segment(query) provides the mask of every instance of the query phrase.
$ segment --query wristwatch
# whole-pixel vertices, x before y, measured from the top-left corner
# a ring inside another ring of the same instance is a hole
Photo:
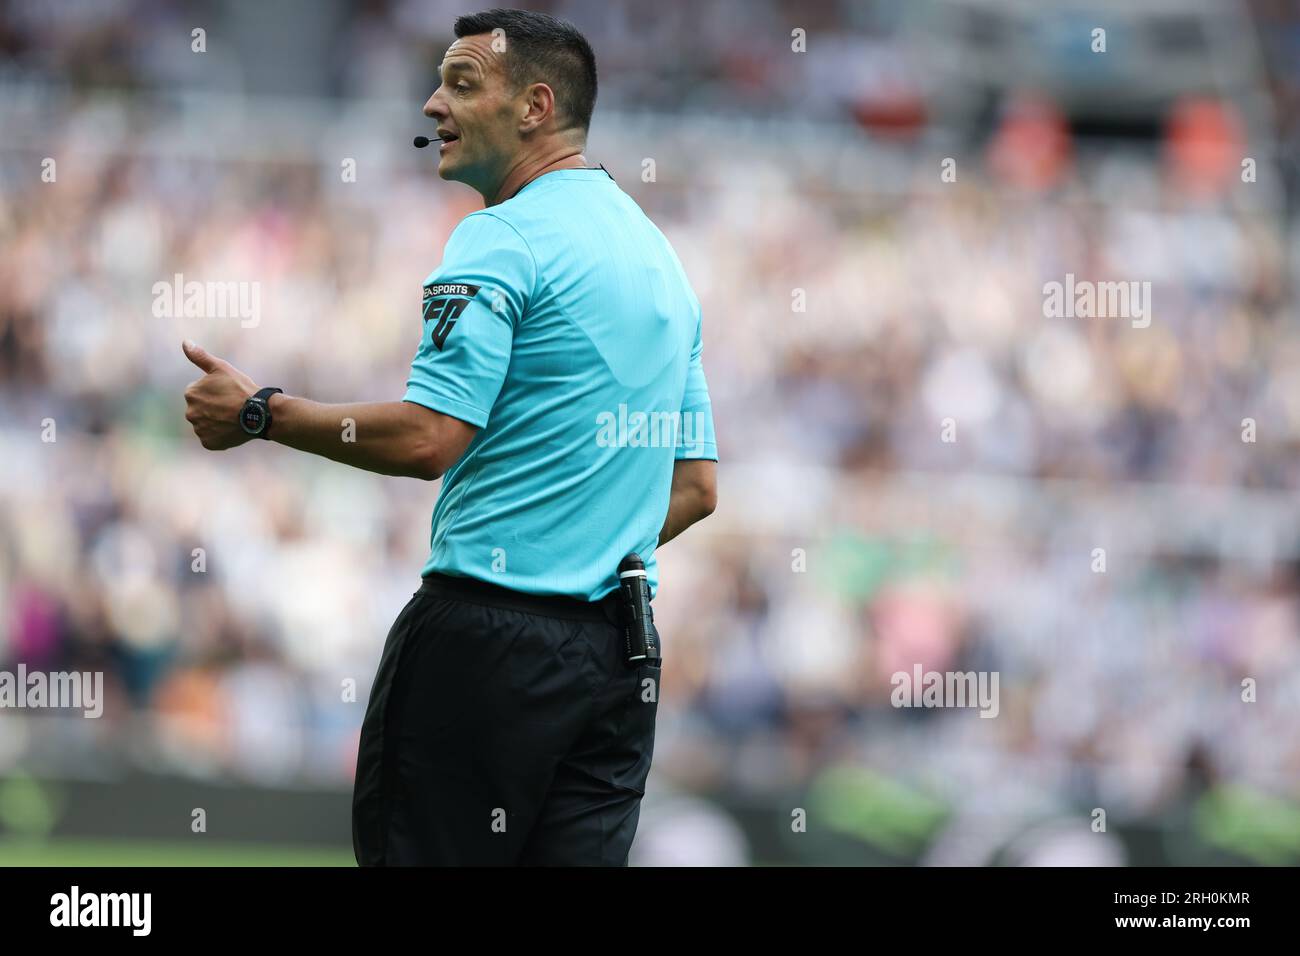
[[[244,431],[251,436],[269,439],[269,430],[272,420],[269,405],[269,396],[278,393],[282,393],[282,389],[274,387],[267,387],[261,389],[245,401],[240,413],[239,422]]]

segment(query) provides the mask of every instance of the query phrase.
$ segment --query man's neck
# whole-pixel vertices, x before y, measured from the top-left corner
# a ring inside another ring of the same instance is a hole
[[[544,174],[561,169],[584,168],[588,165],[580,146],[565,145],[519,161],[509,172],[493,198],[485,197],[485,204],[489,207],[503,202],[517,194],[524,186]]]

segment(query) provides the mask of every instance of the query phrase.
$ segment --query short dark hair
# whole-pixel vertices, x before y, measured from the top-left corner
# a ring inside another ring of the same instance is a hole
[[[457,38],[479,35],[502,29],[506,39],[505,63],[508,77],[517,90],[533,82],[544,82],[554,91],[558,110],[570,125],[588,131],[597,93],[597,73],[594,53],[588,41],[572,23],[541,13],[510,9],[494,9],[483,12],[461,16],[454,23],[454,33]]]

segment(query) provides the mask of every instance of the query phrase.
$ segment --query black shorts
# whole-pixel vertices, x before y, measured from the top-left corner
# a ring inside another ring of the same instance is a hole
[[[430,575],[399,615],[387,638],[361,730],[353,803],[353,846],[359,865],[626,865],[652,758],[660,675],[657,665],[627,666],[614,596],[592,605],[572,599],[529,596],[475,580]]]

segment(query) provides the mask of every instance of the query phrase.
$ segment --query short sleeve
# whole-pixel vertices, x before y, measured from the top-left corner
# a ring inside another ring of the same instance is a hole
[[[718,459],[711,404],[702,362],[702,321],[697,307],[697,315],[694,340],[689,363],[681,410],[682,424],[675,453],[675,459]]]
[[[482,428],[487,422],[509,366],[515,327],[529,305],[536,282],[536,264],[529,247],[514,227],[492,214],[481,212],[470,215],[458,225],[447,242],[443,262],[424,284],[422,304],[423,330],[419,348],[411,367],[404,399]]]

